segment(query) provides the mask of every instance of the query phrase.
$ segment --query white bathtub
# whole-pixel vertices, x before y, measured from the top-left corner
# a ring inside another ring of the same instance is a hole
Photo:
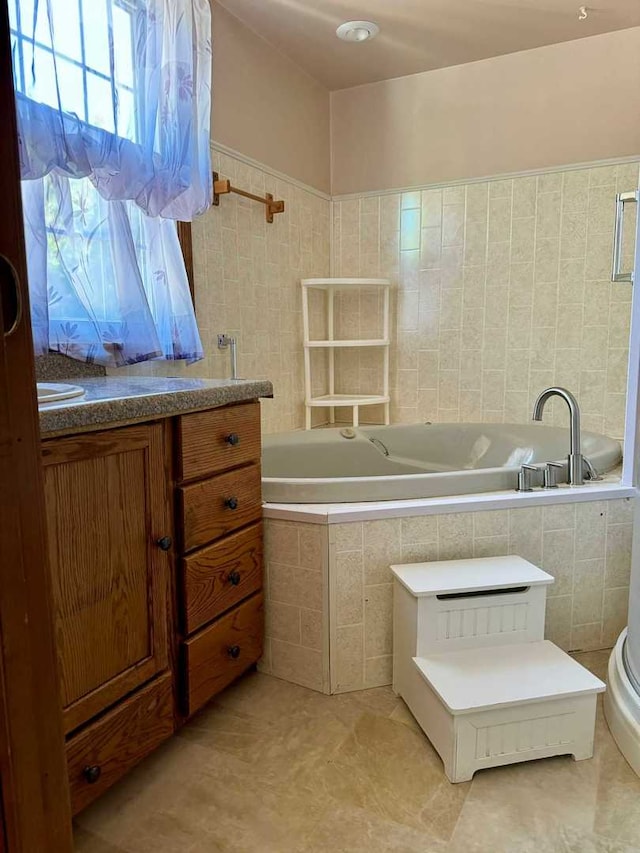
[[[506,490],[516,486],[520,464],[541,464],[548,461],[566,462],[569,444],[568,429],[540,425],[467,424],[420,424],[284,433],[265,437],[263,445],[263,496],[268,503],[337,503],[424,498]],[[601,474],[618,466],[621,458],[620,443],[605,436],[582,432],[582,451]]]

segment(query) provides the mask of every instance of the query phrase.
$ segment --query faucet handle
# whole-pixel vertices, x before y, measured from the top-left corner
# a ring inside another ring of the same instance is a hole
[[[518,476],[518,485],[516,491],[525,492],[533,491],[532,478],[534,472],[538,473],[539,469],[535,466],[524,464],[522,464]]]
[[[543,489],[553,489],[558,488],[558,483],[560,472],[564,467],[562,463],[554,462],[547,462],[543,472]]]

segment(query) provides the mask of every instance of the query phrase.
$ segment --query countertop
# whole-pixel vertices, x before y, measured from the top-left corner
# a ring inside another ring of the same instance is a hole
[[[87,431],[146,420],[152,420],[180,414],[273,396],[272,383],[266,380],[229,380],[145,377],[133,377],[121,378],[109,376],[100,378],[72,379],[67,382],[85,388],[85,397],[43,405],[39,408],[40,428],[43,437]]]

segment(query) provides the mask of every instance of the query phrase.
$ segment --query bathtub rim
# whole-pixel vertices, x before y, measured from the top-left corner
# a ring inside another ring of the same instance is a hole
[[[499,491],[440,497],[348,503],[299,503],[263,503],[263,518],[322,524],[336,524],[413,516],[449,514],[460,512],[474,512],[579,503],[639,497],[640,491],[635,487],[622,484],[619,468],[604,480],[579,486],[562,485],[556,490],[537,489],[531,492]]]

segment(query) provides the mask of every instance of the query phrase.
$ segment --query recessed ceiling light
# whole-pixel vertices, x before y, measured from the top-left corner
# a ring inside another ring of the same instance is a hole
[[[369,21],[350,21],[344,23],[337,28],[336,33],[339,38],[347,42],[360,43],[372,39],[379,33],[379,28],[377,24]]]

